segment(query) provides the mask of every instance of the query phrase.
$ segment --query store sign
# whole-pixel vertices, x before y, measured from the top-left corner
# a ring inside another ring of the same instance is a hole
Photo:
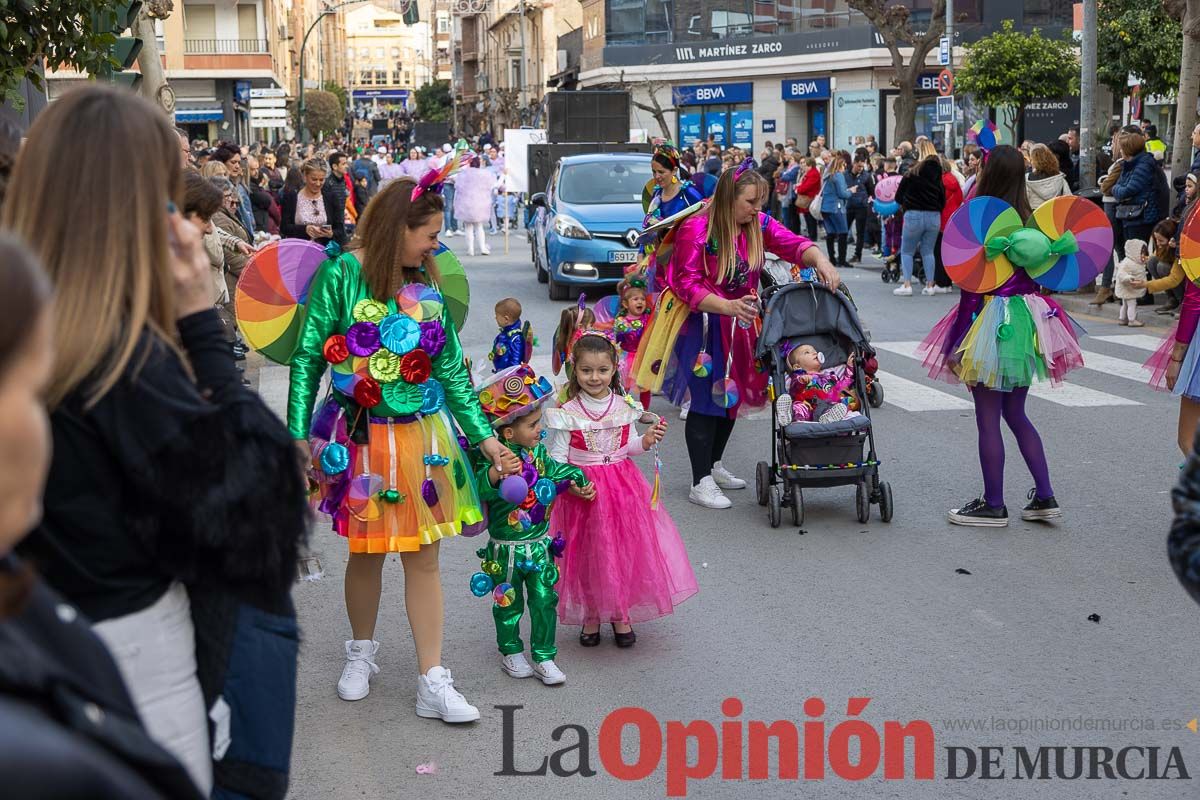
[[[940,73],[937,72],[921,73],[918,78],[916,88],[920,91],[938,91],[938,83]]]
[[[782,99],[786,101],[800,101],[829,99],[831,92],[831,84],[829,76],[818,78],[805,78],[787,79],[782,82]]]
[[[778,36],[755,36],[682,45],[618,45],[606,46],[603,51],[604,66],[628,66],[679,63],[691,63],[799,56],[824,53],[840,53],[851,50],[864,50],[872,47],[872,28],[868,25],[849,28],[839,28]]]
[[[352,92],[352,99],[357,100],[394,100],[407,101],[409,94],[409,90],[403,89],[354,89]]]
[[[762,133],[776,133],[776,119],[765,119],[761,121]]]
[[[745,103],[752,102],[753,96],[753,83],[748,82],[728,84],[707,84],[687,86],[677,86],[672,88],[673,105],[678,106]]]

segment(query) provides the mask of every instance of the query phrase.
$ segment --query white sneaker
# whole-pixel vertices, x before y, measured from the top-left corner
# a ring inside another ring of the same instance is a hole
[[[686,420],[690,409],[690,401],[686,401],[681,404],[679,415],[680,420]]]
[[[467,702],[461,693],[454,689],[450,671],[441,666],[435,666],[419,678],[416,706],[417,715],[424,718],[438,718],[448,723],[460,723],[478,720],[480,716],[478,709]]]
[[[535,663],[532,668],[532,672],[546,685],[556,685],[564,683],[567,680],[565,675],[552,659]]]
[[[947,294],[951,292],[951,287],[947,286],[934,286],[934,294]]]
[[[729,509],[733,503],[722,493],[711,475],[702,479],[700,483],[692,487],[689,494],[689,501],[700,506],[715,509]]]
[[[380,644],[372,640],[352,640],[345,643],[346,663],[337,686],[337,691],[340,698],[347,701],[355,701],[365,698],[369,693],[369,682],[371,677],[380,671],[374,660]]]
[[[473,248],[468,248],[467,255],[471,257],[475,255]]]
[[[932,296],[937,293],[935,287],[925,286],[927,287],[922,288],[921,293],[924,296]]]
[[[776,419],[779,426],[784,427],[790,424],[794,420],[793,403],[792,397],[789,394],[785,393],[777,398],[775,402]]]
[[[502,656],[502,669],[511,677],[519,679],[531,677],[534,673],[534,669],[530,664],[523,653]]]
[[[484,256],[488,256],[491,254],[489,248],[484,247],[480,249],[480,254]]]
[[[456,234],[454,230],[447,230],[444,235],[446,238],[450,238],[456,235]]]
[[[898,296],[911,296],[913,292],[911,286],[901,286],[893,289],[893,295]]]
[[[717,485],[721,488],[727,490],[733,490],[744,489],[747,485],[746,481],[735,476],[723,467],[722,463],[719,461],[714,464],[712,472],[712,476]]]

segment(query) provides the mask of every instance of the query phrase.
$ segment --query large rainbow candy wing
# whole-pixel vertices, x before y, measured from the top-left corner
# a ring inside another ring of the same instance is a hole
[[[1194,205],[1179,235],[1179,257],[1184,271],[1189,280],[1200,284],[1200,216],[1196,212],[1196,208]]]
[[[466,320],[470,302],[470,291],[469,282],[464,268],[454,253],[444,244],[439,242],[439,248],[432,254],[440,275],[438,287],[456,329],[461,332]]]
[[[997,237],[1008,236],[1023,227],[1018,213],[1005,202],[993,197],[979,197],[960,207],[950,218],[945,228],[941,249],[942,256],[948,276],[964,290],[979,293],[991,292],[1006,282],[1014,273],[1014,266],[1003,252],[989,259],[985,249],[986,242]]]
[[[288,365],[297,348],[306,313],[305,304],[312,281],[326,255],[324,248],[308,240],[285,239],[268,244],[250,258],[240,277],[235,290],[235,314],[238,326],[248,345],[277,364]]]
[[[1071,291],[1093,280],[1103,271],[1111,256],[1114,236],[1107,216],[1099,206],[1083,197],[1063,196],[1046,201],[1034,211],[1026,226],[1038,230],[1050,240],[1050,253],[1042,263],[1025,267],[1025,271],[1042,286],[1057,291]]]

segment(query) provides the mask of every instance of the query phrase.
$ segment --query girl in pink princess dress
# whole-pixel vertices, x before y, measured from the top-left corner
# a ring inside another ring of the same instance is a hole
[[[548,449],[552,457],[580,467],[597,489],[596,502],[584,505],[565,495],[553,505],[550,531],[564,532],[566,540],[560,579],[558,617],[563,624],[581,625],[580,645],[598,646],[601,623],[612,623],[617,646],[630,647],[637,641],[631,625],[664,616],[699,590],[682,541],[670,515],[658,504],[650,485],[629,457],[650,451],[662,439],[667,425],[660,419],[641,437],[633,425],[649,416],[635,400],[622,392],[617,349],[609,331],[584,330],[576,334],[570,353],[573,368],[564,405],[544,412]]]

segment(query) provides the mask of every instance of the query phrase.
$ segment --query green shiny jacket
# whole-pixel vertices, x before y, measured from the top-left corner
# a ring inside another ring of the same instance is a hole
[[[359,262],[353,254],[345,253],[322,264],[311,285],[307,301],[307,314],[297,350],[292,358],[287,423],[294,439],[307,439],[321,378],[329,365],[324,356],[324,345],[331,335],[344,334],[355,321],[352,315],[356,303],[373,297]],[[446,336],[446,345],[432,363],[431,376],[441,383],[445,391],[446,405],[470,443],[476,444],[494,435],[476,397],[465,365],[461,346],[448,310],[444,310],[441,318]],[[401,379],[395,392],[386,392],[386,399],[369,410],[373,416],[403,416],[417,413],[421,407],[422,393],[418,385],[404,383]],[[354,404],[351,399],[334,390],[332,396],[347,409]],[[389,313],[398,313],[396,300],[393,296],[386,301]]]
[[[492,464],[485,459],[480,459],[476,477],[480,500],[486,504],[488,511],[488,532],[494,537],[505,540],[528,541],[540,539],[546,535],[549,527],[551,505],[546,507],[542,521],[526,530],[519,524],[513,524],[510,520],[510,515],[519,508],[500,496],[498,486],[492,486],[488,473]],[[556,482],[569,479],[578,486],[587,486],[590,482],[579,467],[559,462],[550,457],[544,445],[540,444],[528,451],[518,445],[507,443],[507,445],[522,461],[527,453],[531,454],[540,477]]]

